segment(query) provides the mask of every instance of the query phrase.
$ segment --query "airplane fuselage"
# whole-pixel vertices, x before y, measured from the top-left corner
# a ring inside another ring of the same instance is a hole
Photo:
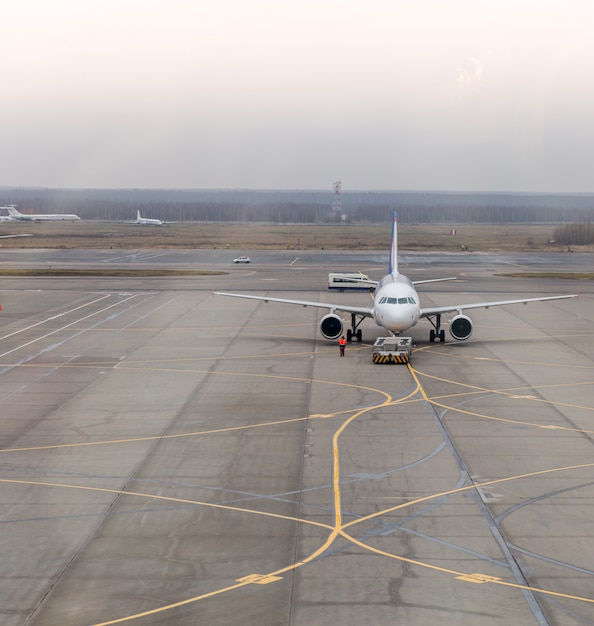
[[[25,215],[21,214],[13,218],[19,221],[76,221],[81,220],[79,216],[71,214],[37,214]]]
[[[77,221],[81,219],[78,215],[70,214],[22,214],[12,206],[7,207],[1,207],[7,209],[9,214],[9,219],[15,221],[39,222],[42,221]]]
[[[418,322],[421,313],[419,297],[409,278],[400,274],[387,274],[379,283],[374,299],[373,316],[377,324],[395,334],[399,334],[412,327]]]

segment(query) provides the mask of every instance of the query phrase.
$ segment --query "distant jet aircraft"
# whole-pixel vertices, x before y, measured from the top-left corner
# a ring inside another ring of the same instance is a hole
[[[441,315],[449,312],[456,313],[449,323],[451,336],[458,341],[466,340],[471,336],[473,328],[472,320],[464,314],[464,310],[524,303],[571,298],[576,298],[576,294],[475,303],[423,308],[414,286],[418,284],[452,279],[433,279],[414,282],[398,272],[397,259],[397,214],[393,213],[392,240],[388,273],[379,282],[375,293],[372,308],[311,301],[306,301],[233,293],[213,292],[218,295],[314,307],[330,310],[320,321],[320,331],[323,337],[329,340],[335,340],[343,335],[343,319],[335,312],[340,311],[351,314],[351,326],[346,333],[348,342],[355,338],[360,342],[362,338],[362,331],[358,327],[365,318],[373,318],[377,325],[387,330],[394,335],[399,335],[416,325],[419,319],[426,317],[433,327],[430,331],[429,339],[432,343],[437,339],[441,342],[445,342],[445,333],[441,326]]]
[[[82,219],[78,216],[73,214],[24,214],[19,212],[14,205],[4,207],[0,207],[7,210],[9,215],[9,219],[15,221],[27,221],[31,222],[50,221],[76,221]]]
[[[149,218],[144,218],[140,215],[140,211],[137,211],[137,216],[136,221],[130,223],[143,225],[147,225],[160,226],[167,223],[161,220]]]

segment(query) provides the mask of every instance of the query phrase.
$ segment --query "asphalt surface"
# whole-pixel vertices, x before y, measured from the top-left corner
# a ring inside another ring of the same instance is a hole
[[[321,312],[307,308],[212,296],[214,289],[366,304],[366,294],[328,293],[325,283],[328,271],[363,271],[378,279],[384,272],[388,254],[225,251],[0,251],[2,266],[130,266],[225,270],[227,275],[171,278],[0,278],[0,511],[2,555],[0,562],[0,621],[3,625],[74,626],[93,624],[314,626],[369,624],[457,625],[594,624],[594,393],[594,303],[592,283],[554,279],[510,279],[499,274],[518,270],[592,271],[593,255],[404,255],[399,269],[415,280],[458,275],[459,281],[421,285],[422,305],[580,292],[580,298],[469,312],[476,326],[469,342],[428,343],[429,325],[423,321],[411,331],[416,344],[411,365],[373,365],[370,345],[383,332],[370,321],[363,322],[363,344],[349,344],[345,358],[317,332]],[[233,258],[248,252],[251,265],[232,265]]]

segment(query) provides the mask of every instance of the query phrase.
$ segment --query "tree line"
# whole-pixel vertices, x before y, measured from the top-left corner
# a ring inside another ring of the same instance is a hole
[[[135,220],[137,210],[144,216],[170,221],[313,223],[345,222],[350,223],[390,223],[393,211],[397,211],[399,221],[406,223],[438,223],[451,224],[474,223],[534,223],[583,224],[594,219],[594,194],[521,194],[397,192],[343,192],[341,196],[341,212],[333,211],[333,193],[329,191],[173,190],[108,190],[0,188],[0,205],[16,204],[21,211],[36,213],[76,213],[83,219],[113,221]]]
[[[588,245],[594,243],[594,230],[590,221],[589,220],[579,223],[572,223],[559,226],[555,229],[553,237],[556,243],[569,246],[574,245]]]

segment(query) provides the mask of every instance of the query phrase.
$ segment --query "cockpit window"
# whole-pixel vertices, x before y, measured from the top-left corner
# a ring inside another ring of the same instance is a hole
[[[410,297],[399,297],[401,298],[385,297],[385,296],[380,299],[380,304],[416,304],[414,298]]]

